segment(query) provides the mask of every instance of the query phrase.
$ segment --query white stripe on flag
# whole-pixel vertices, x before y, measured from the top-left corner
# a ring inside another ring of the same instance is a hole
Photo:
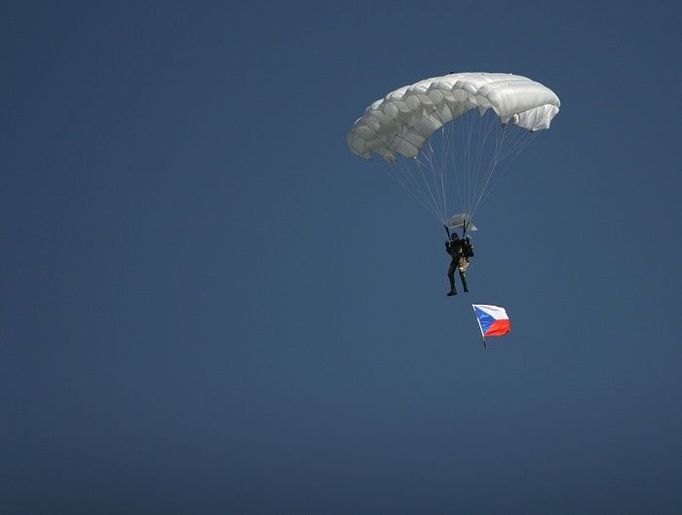
[[[502,320],[509,319],[505,308],[497,306],[491,305],[482,305],[472,304],[473,307],[481,310],[485,312],[497,320]]]

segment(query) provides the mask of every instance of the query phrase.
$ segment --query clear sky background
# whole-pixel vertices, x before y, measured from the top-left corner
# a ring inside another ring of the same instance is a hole
[[[681,11],[676,2],[390,2],[49,2],[4,4],[0,17],[0,221],[2,244],[0,275],[0,503],[4,514],[444,513],[603,514],[682,512],[682,388],[680,335],[680,157]],[[345,135],[367,104],[398,86],[452,71],[511,72],[535,78],[558,92],[563,108],[552,124],[512,165],[477,216],[476,259],[469,272],[471,293],[448,299],[442,227],[382,172],[347,151]],[[505,305],[513,321],[513,333],[483,348],[470,303]]]

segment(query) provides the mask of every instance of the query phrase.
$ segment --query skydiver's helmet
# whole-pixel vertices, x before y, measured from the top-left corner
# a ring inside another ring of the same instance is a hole
[[[455,241],[459,241],[459,237],[457,233],[453,233],[451,236],[451,240],[454,242]]]

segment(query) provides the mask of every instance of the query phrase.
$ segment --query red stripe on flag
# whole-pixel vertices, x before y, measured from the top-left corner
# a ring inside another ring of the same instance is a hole
[[[511,332],[511,324],[510,320],[506,319],[507,320],[496,320],[488,329],[485,333],[485,336],[499,336],[507,334]]]

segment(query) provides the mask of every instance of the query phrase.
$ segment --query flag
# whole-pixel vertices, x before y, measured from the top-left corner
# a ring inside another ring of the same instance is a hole
[[[507,334],[511,332],[511,322],[504,308],[492,305],[480,305],[472,304],[481,332],[483,338],[490,336],[499,336]]]

